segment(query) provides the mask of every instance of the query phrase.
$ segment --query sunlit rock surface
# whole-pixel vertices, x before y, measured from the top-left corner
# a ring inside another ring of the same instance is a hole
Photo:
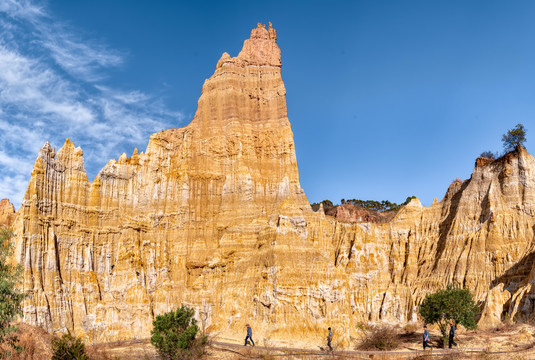
[[[24,288],[30,295],[24,306],[24,320],[52,331],[70,331],[97,341],[149,337],[154,316],[186,303],[196,309],[200,327],[226,338],[243,339],[245,322],[253,325],[255,340],[305,339],[310,342],[324,342],[326,326],[333,327],[340,345],[348,345],[360,322],[407,322],[417,319],[417,305],[427,293],[449,285],[469,287],[484,308],[481,324],[493,324],[507,313],[520,318],[533,312],[534,250],[533,246],[535,203],[534,158],[521,148],[497,160],[478,159],[471,179],[451,184],[443,200],[425,208],[415,198],[387,223],[342,222],[324,214],[323,209],[313,212],[300,185],[292,131],[287,117],[285,89],[281,76],[281,59],[274,28],[258,24],[237,57],[221,56],[213,76],[205,82],[194,120],[184,128],[166,130],[151,136],[147,149],[109,161],[91,184],[86,176],[82,150],[67,140],[57,153],[47,142],[39,153],[21,209],[17,213],[15,224],[16,257],[25,268]]]
[[[10,203],[8,199],[3,199],[1,200],[0,201],[0,227],[4,227],[8,228],[12,225],[15,218],[15,210],[14,205]]]

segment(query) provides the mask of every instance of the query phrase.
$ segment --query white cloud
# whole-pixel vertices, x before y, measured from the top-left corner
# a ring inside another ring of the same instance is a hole
[[[103,93],[106,97],[110,98],[110,97],[120,101],[126,104],[133,104],[150,100],[150,97],[143,93],[137,90],[131,91],[121,91],[116,89],[112,89],[106,86],[96,85],[95,87]]]
[[[88,81],[95,81],[100,80],[104,77],[99,70],[104,67],[118,66],[124,61],[118,53],[105,48],[97,43],[84,44],[82,40],[76,38],[66,30],[64,26],[56,24],[39,24],[39,29],[43,37],[42,42],[43,46],[49,50],[56,63],[60,65],[63,69],[75,76],[81,77]]]
[[[23,126],[16,124],[14,120],[8,121],[4,119],[7,116],[0,114],[0,131],[2,142],[0,149],[10,144],[20,144],[21,150],[18,145],[17,153],[28,152],[35,158],[38,152],[46,140],[45,140],[48,136],[43,129],[45,123],[37,121],[32,124],[25,121],[21,121]]]
[[[92,111],[87,107],[83,105],[76,99],[78,95],[69,83],[51,69],[46,67],[36,59],[32,59],[8,49],[4,46],[0,46],[0,68],[5,70],[0,72],[0,104],[8,104],[29,111],[56,115],[68,121],[87,122],[93,118]]]
[[[83,147],[89,177],[93,178],[103,165],[111,158],[117,158],[123,151],[129,153],[136,147],[144,146],[152,132],[178,125],[184,118],[181,112],[169,110],[161,100],[136,89],[125,90],[102,84],[103,79],[110,77],[110,70],[122,64],[124,59],[118,52],[83,36],[80,32],[66,25],[47,12],[46,8],[29,1],[0,0],[0,87],[0,198],[7,197],[18,207],[28,184],[31,169],[41,146],[48,140],[54,146],[61,146],[67,137]]]
[[[28,185],[28,179],[26,176],[20,175],[11,176],[2,174],[0,177],[0,193],[2,198],[8,198],[16,207],[18,209],[24,197],[25,192]],[[13,199],[17,199],[15,204]]]
[[[20,18],[31,21],[36,18],[45,16],[45,13],[43,7],[36,5],[30,1],[26,0],[2,0],[0,3],[0,12],[6,13],[9,17],[16,18]]]
[[[5,166],[12,170],[13,173],[17,173],[19,175],[25,175],[32,170],[30,159],[22,157],[16,156],[11,155],[3,151],[0,151],[0,166]]]

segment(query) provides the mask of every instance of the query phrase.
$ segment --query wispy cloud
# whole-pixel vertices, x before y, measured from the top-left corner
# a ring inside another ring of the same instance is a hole
[[[180,125],[185,117],[181,112],[168,109],[162,101],[137,89],[121,89],[108,85],[114,70],[124,63],[124,53],[100,44],[86,36],[80,31],[54,17],[43,4],[25,0],[0,0],[0,89],[0,197],[9,197],[19,207],[28,183],[30,172],[40,147],[47,141],[56,146],[63,144],[65,138],[70,138],[83,147],[86,166],[91,179],[110,158],[116,158],[123,152],[131,152],[134,147],[145,145],[150,134],[159,130]]]
[[[6,13],[9,17],[14,18],[21,18],[30,21],[36,18],[41,17],[45,15],[44,8],[30,1],[26,0],[3,0],[0,4],[0,12]]]
[[[0,181],[0,193],[2,194],[2,198],[6,198],[10,199],[13,204],[14,200],[11,199],[21,199],[14,203],[16,207],[20,206],[21,200],[23,199],[26,189],[28,185],[28,180],[27,176],[19,175],[6,175],[2,175]]]
[[[58,65],[71,74],[86,80],[94,82],[102,79],[103,75],[99,70],[104,67],[112,67],[120,65],[124,59],[116,52],[106,48],[94,42],[88,44],[84,43],[82,39],[76,37],[68,32],[65,28],[65,26],[52,23],[44,25],[39,23],[37,26],[42,36],[42,45],[51,52],[52,56]]]
[[[0,102],[4,105],[12,105],[14,112],[38,112],[44,115],[50,115],[59,117],[66,121],[70,121],[86,123],[93,120],[94,116],[90,108],[82,104],[81,96],[71,83],[64,79],[51,69],[38,60],[27,57],[0,45],[0,68],[4,69],[0,74]]]

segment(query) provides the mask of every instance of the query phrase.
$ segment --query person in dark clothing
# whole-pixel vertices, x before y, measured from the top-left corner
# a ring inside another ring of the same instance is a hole
[[[333,351],[332,344],[331,346],[333,334],[330,327],[328,329],[329,331],[327,339],[327,344],[329,348],[329,351]]]
[[[255,346],[254,342],[252,338],[252,330],[249,324],[246,324],[247,328],[247,335],[245,339],[245,343],[244,346],[246,346],[248,342],[248,340],[249,338],[253,346]]]
[[[453,321],[449,324],[451,325],[449,335],[449,347],[451,350],[452,346],[453,345],[458,346],[456,342],[454,340],[455,335],[456,325],[455,321]]]
[[[432,348],[432,346],[428,344],[429,340],[429,332],[426,325],[424,325],[423,342],[423,349],[425,352],[426,347]]]

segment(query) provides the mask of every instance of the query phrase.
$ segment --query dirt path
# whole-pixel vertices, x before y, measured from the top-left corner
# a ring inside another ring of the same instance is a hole
[[[321,349],[317,350],[299,348],[277,347],[267,347],[263,346],[247,347],[239,344],[224,342],[212,341],[211,346],[224,351],[229,350],[246,358],[251,358],[251,350],[253,349],[257,352],[269,353],[272,357],[295,356],[335,356],[366,359],[389,358],[397,359],[398,358],[415,358],[423,355],[427,356],[438,356],[451,355],[457,358],[466,355],[474,354],[497,355],[502,355],[521,353],[530,349],[528,346],[515,348],[506,349],[490,352],[483,348],[466,348],[444,349],[435,349],[423,351],[424,350],[410,348],[405,350],[379,351],[347,350],[329,352]]]
[[[458,359],[484,356],[487,359],[535,359],[535,353],[532,346],[520,346],[513,348],[505,348],[494,351],[487,351],[483,348],[473,347],[451,349],[435,349],[423,351],[418,348],[409,348],[401,350],[385,351],[337,350],[331,352],[321,349],[312,349],[289,347],[244,346],[240,344],[214,340],[210,342],[207,359],[213,360],[248,359],[325,359],[413,359],[422,357],[429,358],[447,357],[449,359]],[[103,344],[108,355],[131,359],[158,359],[156,352],[147,338],[137,340],[121,341]]]

